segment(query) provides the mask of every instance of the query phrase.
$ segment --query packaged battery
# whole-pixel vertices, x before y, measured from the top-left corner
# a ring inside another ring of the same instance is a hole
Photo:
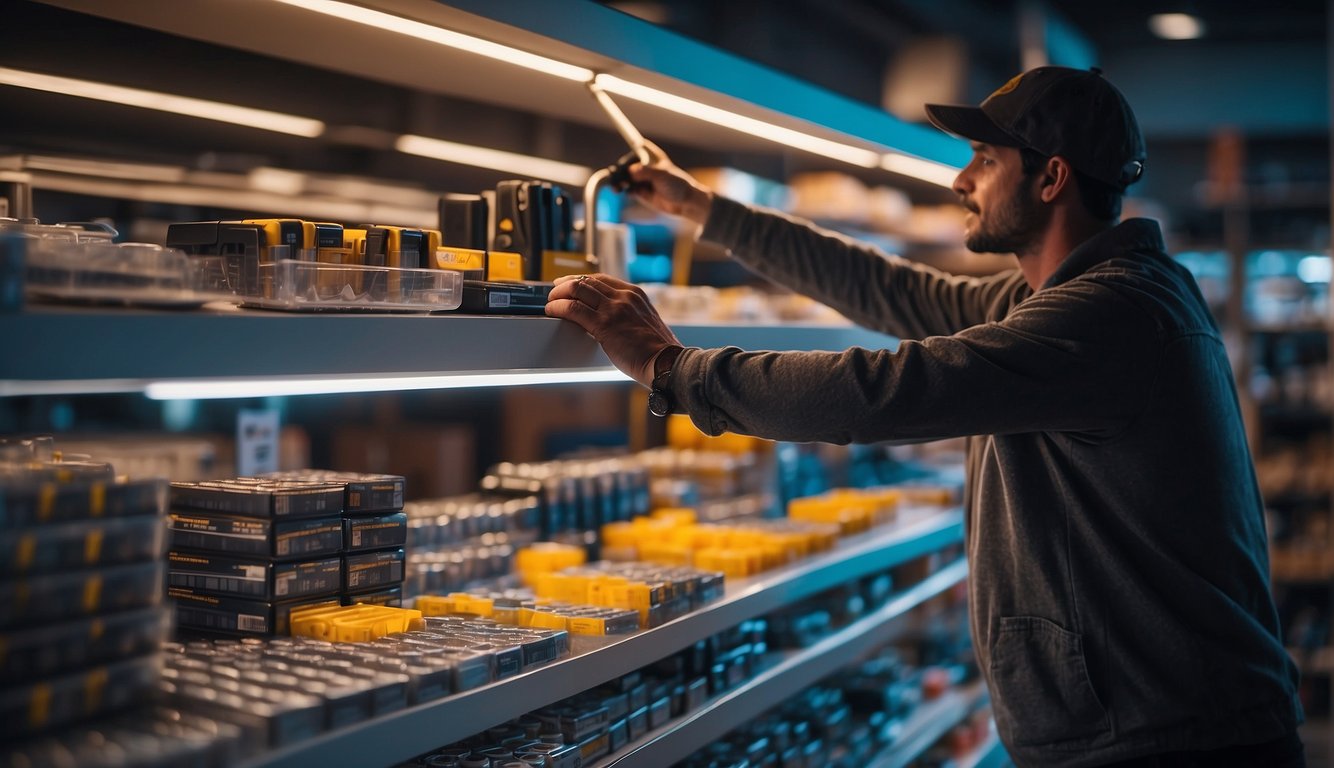
[[[432,266],[439,269],[446,269],[461,272],[464,280],[484,280],[488,279],[487,270],[487,251],[483,249],[478,249],[449,246],[444,246],[437,249],[434,253]]]
[[[336,483],[236,478],[232,480],[217,481],[173,482],[170,488],[170,503],[173,508],[194,509],[260,518],[289,518],[326,516],[341,513],[344,499],[344,486]]]
[[[343,576],[342,592],[349,594],[381,589],[402,583],[404,575],[404,549],[396,549],[345,555],[342,560]]]
[[[641,706],[630,713],[626,719],[629,739],[636,740],[648,732],[648,706]]]
[[[343,548],[347,553],[398,547],[406,545],[408,525],[406,512],[357,516],[345,516],[342,521],[343,535]]]
[[[403,591],[401,587],[391,587],[391,588],[359,593],[354,595],[342,594],[341,599],[343,605],[367,604],[394,607],[403,607],[402,600]]]
[[[161,659],[156,654],[105,665],[76,673],[32,683],[0,689],[0,737],[8,739],[63,726],[77,720],[112,710],[148,703],[160,677]]]
[[[458,312],[480,314],[544,314],[549,294],[554,285],[548,282],[510,282],[465,280],[463,282],[462,302]]]
[[[626,716],[621,718],[610,723],[608,730],[609,746],[609,752],[615,752],[621,749],[629,740],[629,733],[627,720]]]
[[[320,678],[301,677],[288,673],[270,673],[257,671],[243,674],[240,680],[250,682],[276,690],[317,696],[322,700],[325,712],[324,729],[331,730],[351,726],[368,720],[373,714],[373,685],[368,681],[343,675],[326,673]]]
[[[490,234],[488,228],[489,208],[487,200],[481,195],[452,193],[441,196],[438,203],[439,223],[443,246],[464,248],[484,251],[489,246]]]
[[[293,520],[256,518],[214,513],[177,510],[168,515],[172,549],[200,550],[231,555],[263,557],[277,560],[310,559],[339,553],[343,549],[344,531],[342,517],[301,518]]]
[[[240,223],[259,226],[264,234],[266,246],[288,246],[290,259],[309,260],[322,249],[337,249],[345,246],[343,227],[337,224],[320,222],[312,222],[295,219],[248,219]]]
[[[383,511],[399,511],[404,507],[405,477],[396,475],[344,472],[315,469],[303,469],[264,474],[257,480],[320,484],[337,484],[343,486],[344,495],[342,508],[343,514],[352,515]]]
[[[79,481],[66,483],[6,477],[0,479],[0,529],[11,529],[78,520],[160,514],[165,505],[166,482],[158,479],[111,481]]]
[[[59,621],[109,612],[130,610],[154,606],[160,603],[164,568],[161,561],[21,577],[14,579],[0,579],[0,628]]]
[[[166,240],[166,246],[177,248],[191,255],[224,257],[224,282],[232,292],[242,296],[258,296],[261,292],[259,272],[260,263],[269,259],[268,251],[269,243],[265,226],[235,222],[211,221],[174,223],[169,225]]]
[[[104,565],[114,565],[158,559],[164,552],[165,536],[160,515],[152,514],[29,527],[19,530],[0,530],[0,575],[14,575]]]
[[[169,588],[167,594],[173,600],[176,625],[183,630],[234,635],[264,636],[289,634],[291,610],[317,605],[336,605],[337,601],[322,597],[277,602],[252,600],[203,594],[180,588]]]
[[[169,609],[156,607],[109,614],[55,624],[0,632],[0,686],[36,680],[88,667],[152,653],[168,638],[171,624]]]
[[[304,561],[287,562],[235,557],[210,553],[174,551],[168,553],[168,587],[227,597],[238,597],[260,601],[277,601],[323,595],[333,595],[338,592],[341,578],[341,561],[337,556]]]

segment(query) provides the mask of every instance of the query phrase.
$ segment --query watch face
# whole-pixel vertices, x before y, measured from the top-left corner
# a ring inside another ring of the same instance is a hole
[[[671,405],[670,400],[666,393],[660,390],[655,390],[650,391],[648,398],[648,408],[650,413],[655,416],[664,417],[671,413]]]

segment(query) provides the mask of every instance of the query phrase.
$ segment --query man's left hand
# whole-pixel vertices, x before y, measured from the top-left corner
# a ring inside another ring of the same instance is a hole
[[[650,386],[653,378],[652,362],[659,352],[668,346],[681,344],[669,327],[664,323],[641,288],[633,284],[602,274],[557,277],[546,307],[546,315],[575,322],[597,341],[615,366],[644,386]]]

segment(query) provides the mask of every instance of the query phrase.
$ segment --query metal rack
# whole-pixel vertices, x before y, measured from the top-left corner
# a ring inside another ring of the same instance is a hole
[[[755,577],[728,581],[723,599],[663,625],[628,636],[577,644],[574,656],[513,678],[388,715],[259,756],[246,764],[247,768],[276,768],[289,765],[358,766],[385,764],[412,757],[585,690],[629,672],[737,624],[857,578],[878,572],[963,540],[962,515],[958,510],[917,509],[901,511],[898,520],[884,528],[844,540],[833,550]],[[757,687],[748,694],[724,697],[714,705],[727,715],[715,718],[727,730],[743,721],[753,707],[767,708],[775,700],[767,697],[827,674],[826,667],[839,661],[818,652],[799,656],[751,682]],[[884,623],[962,578],[965,566],[956,564],[903,595],[838,635],[852,648],[876,641],[871,631],[877,623]],[[662,749],[679,750],[711,730],[701,730],[666,742]]]

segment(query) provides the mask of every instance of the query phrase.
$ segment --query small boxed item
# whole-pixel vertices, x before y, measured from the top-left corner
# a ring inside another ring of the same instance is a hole
[[[7,687],[12,684],[31,681],[88,667],[152,653],[168,638],[171,623],[169,611],[162,606],[101,615],[96,617],[9,631],[0,635],[0,686]]]
[[[244,517],[217,513],[177,510],[168,514],[172,548],[196,550],[232,555],[279,559],[312,558],[335,554],[341,552],[344,536],[342,517],[301,518],[293,520]]]
[[[350,595],[365,591],[371,591],[401,584],[404,577],[404,566],[405,554],[402,548],[388,550],[345,555],[342,562],[343,572],[343,584],[342,591]]]
[[[288,634],[290,614],[294,609],[317,605],[337,605],[337,599],[322,597],[277,602],[252,600],[203,594],[184,589],[170,588],[167,593],[174,603],[177,626],[182,630],[233,635],[267,636]]]
[[[373,514],[354,517],[346,516],[342,519],[343,541],[343,549],[347,552],[355,552],[402,547],[407,543],[408,523],[407,513],[402,512],[394,512],[385,514]]]
[[[115,663],[35,683],[4,688],[0,693],[0,737],[7,739],[63,725],[107,711],[147,703],[159,678],[161,663],[160,656],[152,655]]]
[[[308,561],[282,562],[217,555],[209,553],[172,551],[168,555],[168,586],[200,593],[265,601],[276,601],[321,595],[333,595],[338,592],[341,575],[341,561],[337,556]]]
[[[14,530],[0,530],[0,575],[58,571],[86,567],[116,565],[153,560],[161,557],[164,552],[164,534],[161,516],[151,514],[31,526]]]
[[[170,489],[170,504],[175,509],[193,509],[260,518],[290,518],[327,516],[341,513],[344,499],[343,485],[321,482],[277,481],[237,478],[222,481],[172,482]]]
[[[94,518],[103,518],[159,514],[164,507],[166,483],[159,479],[137,480],[116,480],[102,477],[101,471],[96,478],[67,481],[33,478],[25,471],[23,475],[0,476],[0,529],[10,529],[36,525]]]
[[[163,563],[156,561],[137,564],[20,577],[16,579],[0,579],[0,628],[27,626],[117,611],[149,607],[159,604],[162,597]]]

